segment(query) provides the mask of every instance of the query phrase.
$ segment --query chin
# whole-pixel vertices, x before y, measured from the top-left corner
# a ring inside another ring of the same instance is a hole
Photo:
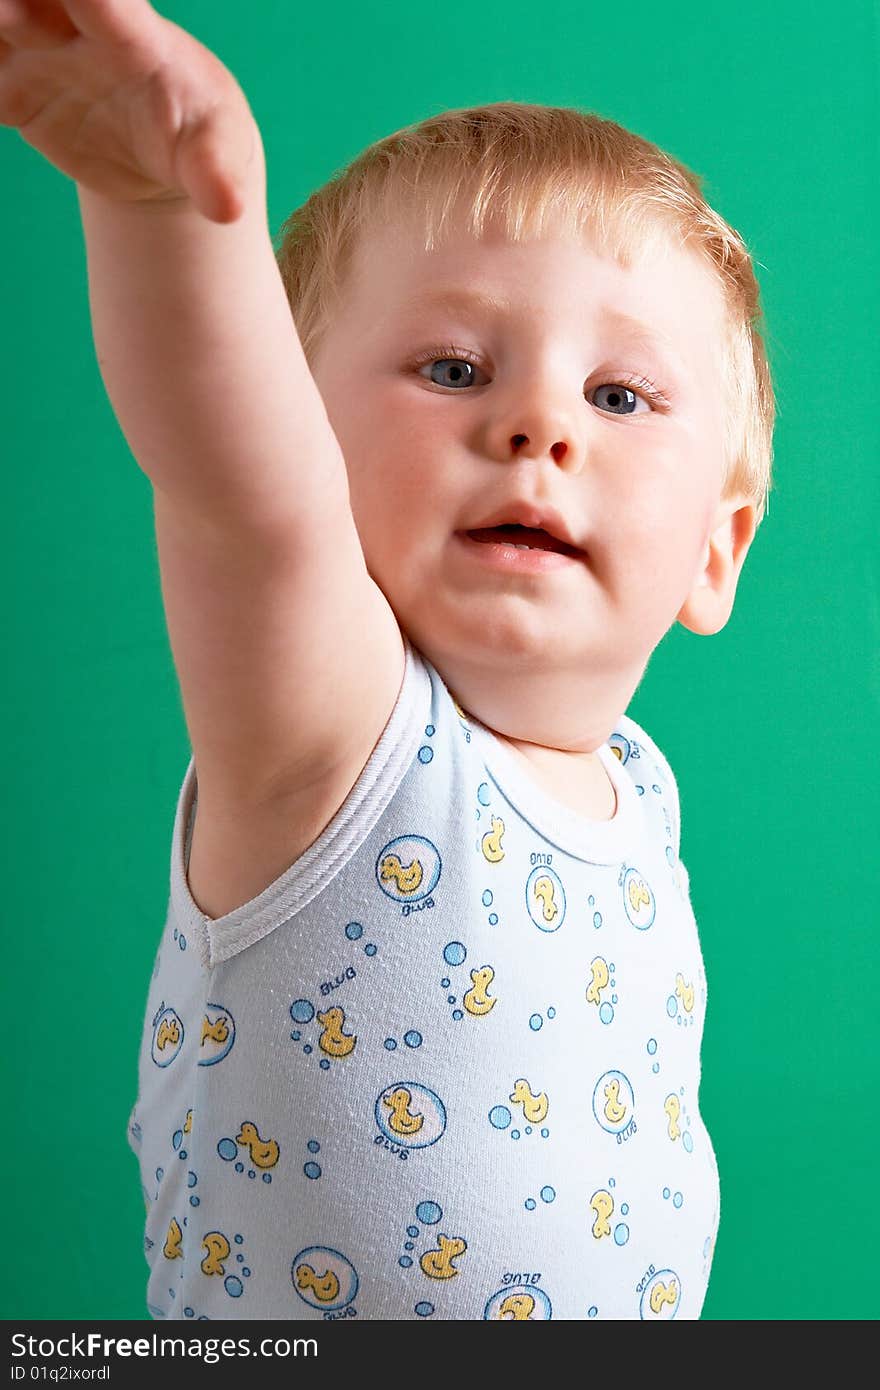
[[[554,626],[546,621],[528,620],[498,613],[496,605],[496,612],[482,614],[473,622],[438,623],[436,613],[430,613],[429,619],[402,625],[410,640],[439,671],[458,662],[474,668],[489,664],[499,672],[518,672],[530,668],[537,674],[539,670],[568,665],[587,658],[584,652],[576,652],[567,634],[554,631]]]

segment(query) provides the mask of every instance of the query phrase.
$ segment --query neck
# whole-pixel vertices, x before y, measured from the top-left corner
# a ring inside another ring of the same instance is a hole
[[[645,669],[596,673],[544,668],[536,676],[534,659],[511,656],[498,661],[494,653],[492,667],[448,654],[424,649],[424,654],[440,673],[460,707],[501,738],[527,752],[526,744],[573,754],[591,754],[606,741],[621,713],[625,711]]]

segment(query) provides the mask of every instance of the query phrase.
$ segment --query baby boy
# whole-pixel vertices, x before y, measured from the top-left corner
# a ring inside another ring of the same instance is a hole
[[[707,987],[680,845],[678,788],[665,756],[625,711],[658,642],[675,622],[704,635],[724,627],[769,488],[774,405],[753,267],[741,238],[705,201],[696,176],[648,141],[593,113],[511,102],[443,113],[376,143],[293,213],[275,249],[266,226],[263,145],[241,88],[212,54],[141,0],[1,0],[0,117],[76,182],[86,240],[93,333],[105,386],[134,457],[152,483],[164,606],[193,754],[176,802],[168,914],[149,988],[130,1141],[138,1156],[147,1212],[148,1307],[155,1318],[579,1319],[700,1317],[719,1217],[718,1168],[697,1106]]]

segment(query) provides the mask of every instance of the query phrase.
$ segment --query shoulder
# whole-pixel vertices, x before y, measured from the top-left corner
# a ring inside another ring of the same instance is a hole
[[[640,724],[628,715],[621,715],[615,722],[614,729],[608,740],[610,746],[615,749],[624,764],[631,760],[641,762],[643,767],[646,759],[651,763],[662,780],[674,786],[675,780],[670,763],[655,741]]]
[[[615,722],[613,731],[608,737],[608,744],[636,785],[641,788],[640,794],[658,786],[668,799],[672,819],[673,843],[678,854],[680,844],[680,806],[678,786],[669,761],[656,742],[641,725],[628,715],[620,715]]]

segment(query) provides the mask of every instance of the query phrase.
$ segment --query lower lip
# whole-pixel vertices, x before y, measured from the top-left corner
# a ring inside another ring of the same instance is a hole
[[[502,542],[474,540],[465,533],[455,532],[455,538],[467,553],[476,560],[493,569],[511,573],[543,573],[583,565],[583,557],[564,554],[556,551],[537,548],[520,549]]]

